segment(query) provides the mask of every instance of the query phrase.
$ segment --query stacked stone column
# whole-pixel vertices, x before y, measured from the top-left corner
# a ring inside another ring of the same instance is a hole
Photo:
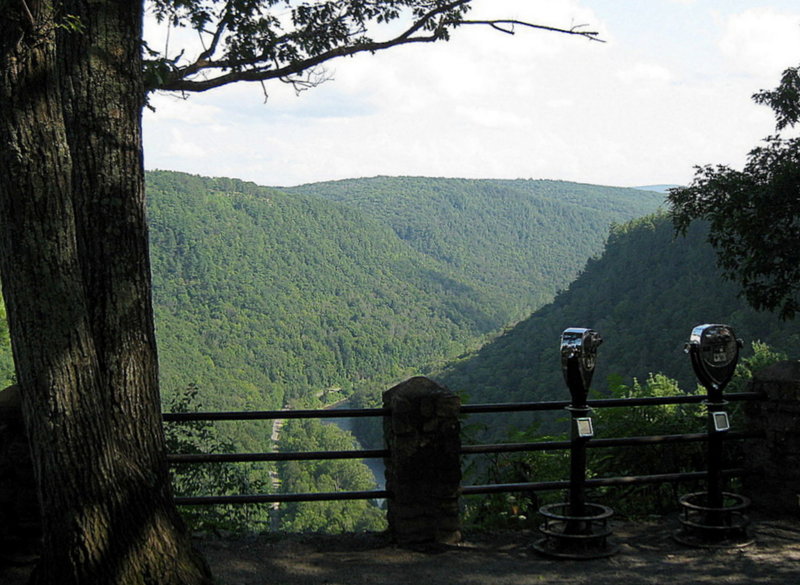
[[[384,419],[384,436],[390,455],[386,461],[387,490],[393,495],[388,501],[388,521],[391,534],[398,544],[440,543],[447,544],[458,542],[461,537],[459,498],[461,491],[459,397],[427,378],[415,377],[386,391],[383,396],[384,407],[391,409],[391,415]]]
[[[743,441],[750,474],[745,479],[745,490],[757,509],[774,514],[800,517],[800,361],[786,361],[775,364],[755,373],[751,390],[766,394],[766,400],[746,403],[745,411],[751,428],[765,432],[766,440]]]

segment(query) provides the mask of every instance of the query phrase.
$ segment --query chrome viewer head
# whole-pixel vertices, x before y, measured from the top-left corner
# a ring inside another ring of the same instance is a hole
[[[572,407],[585,407],[589,389],[596,362],[597,350],[602,341],[601,336],[594,330],[583,328],[568,328],[562,333],[560,347],[562,371],[565,381],[569,388],[572,396]]]
[[[742,341],[736,338],[734,331],[730,326],[719,324],[704,324],[693,328],[689,341],[685,347],[685,351],[689,354],[693,368],[698,379],[708,392],[712,402],[719,402],[722,398],[722,391],[732,378],[737,364]]]

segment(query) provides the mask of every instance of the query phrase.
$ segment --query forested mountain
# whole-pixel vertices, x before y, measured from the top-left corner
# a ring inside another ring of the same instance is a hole
[[[168,173],[150,173],[148,181],[156,319],[163,378],[166,388],[191,382],[199,384],[210,407],[219,408],[278,408],[290,397],[395,371],[433,355],[444,356],[460,349],[476,335],[493,327],[502,317],[466,287],[448,286],[449,277],[433,262],[413,252],[382,225],[343,206],[295,194],[291,195],[232,180],[215,180]]]
[[[540,305],[601,247],[609,222],[621,221],[657,207],[661,198],[645,192],[552,182],[520,181],[470,181],[431,179],[372,179],[302,187],[287,192],[230,179],[211,179],[170,172],[150,172],[147,178],[157,333],[165,395],[192,382],[199,386],[203,404],[210,408],[278,408],[290,399],[311,395],[332,387],[348,388],[364,380],[377,381],[376,394],[385,381],[461,353],[474,346],[481,337]],[[321,196],[335,186],[338,196]]]
[[[675,238],[672,224],[665,214],[649,216],[612,228],[603,256],[589,261],[580,276],[550,303],[473,354],[454,363],[435,377],[453,389],[465,391],[472,402],[496,402],[538,400],[566,400],[570,398],[561,374],[558,347],[561,332],[568,327],[589,327],[597,330],[605,340],[599,349],[593,388],[603,392],[610,376],[629,385],[634,377],[644,382],[650,373],[661,373],[678,380],[683,389],[694,390],[696,383],[688,358],[682,350],[694,325],[706,323],[729,323],[744,342],[743,356],[751,352],[752,341],[762,341],[795,357],[800,335],[795,324],[781,322],[772,314],[755,312],[737,297],[737,287],[722,280],[716,267],[713,249],[705,240],[707,229],[702,223],[692,225],[686,237]]]
[[[400,238],[418,252],[445,264],[459,282],[469,283],[484,294],[487,301],[503,310],[506,320],[501,325],[527,317],[532,311],[551,299],[556,290],[569,284],[588,258],[601,248],[610,224],[642,216],[655,210],[663,201],[663,195],[639,190],[545,180],[478,180],[408,177],[377,177],[303,185],[289,190],[347,204],[390,226]]]
[[[692,388],[693,376],[682,348],[693,325],[715,321],[731,323],[746,343],[759,339],[785,351],[799,340],[791,325],[750,310],[720,278],[702,225],[693,226],[687,238],[674,239],[670,222],[659,214],[612,227],[604,255],[588,261],[579,277],[545,307],[536,307],[600,250],[609,224],[657,207],[661,200],[652,193],[548,181],[471,181],[450,179],[384,178],[331,182],[279,190],[231,179],[211,179],[170,172],[150,172],[148,184],[156,317],[164,396],[190,384],[198,384],[205,408],[280,408],[291,398],[313,395],[333,387],[351,388],[361,381],[376,380],[375,396],[388,380],[464,354],[441,373],[440,379],[455,389],[464,390],[473,402],[560,398],[566,395],[558,363],[557,345],[560,332],[568,326],[592,326],[604,337],[594,387],[602,389],[609,374],[644,379],[651,372],[663,372]],[[463,353],[487,334],[514,320],[527,305],[539,310],[474,353]],[[3,343],[3,364],[8,362],[8,346]]]
[[[190,384],[193,405],[209,410],[277,409],[289,404],[312,406],[329,390],[359,391],[353,405],[374,403],[391,382],[414,373],[429,373],[476,403],[568,398],[558,362],[558,338],[566,326],[593,327],[603,335],[594,387],[603,391],[608,376],[645,379],[650,372],[664,372],[688,388],[695,386],[688,360],[681,350],[693,325],[705,322],[729,322],[747,343],[761,339],[784,351],[798,344],[800,334],[769,315],[757,314],[736,298],[735,287],[720,280],[703,225],[694,225],[686,238],[674,239],[672,225],[664,215],[649,215],[663,202],[659,193],[548,181],[488,181],[383,177],[306,185],[290,189],[267,188],[232,179],[214,179],[163,171],[147,173],[154,303],[163,395],[167,404]],[[337,508],[285,508],[283,520],[298,529],[339,522],[373,522],[375,510],[367,507],[359,517],[343,517]],[[280,440],[287,445],[343,444],[351,440],[336,427],[286,425]],[[299,472],[285,465],[278,470],[285,489],[328,481],[338,473],[360,481],[363,470],[316,468]],[[269,448],[270,428],[225,428],[223,442],[236,449]],[[239,474],[252,486],[267,483],[273,467],[263,466]],[[11,379],[8,344],[0,327],[0,376]],[[531,418],[505,416],[494,434],[505,434],[508,425],[527,426]],[[490,334],[497,336],[477,351]]]

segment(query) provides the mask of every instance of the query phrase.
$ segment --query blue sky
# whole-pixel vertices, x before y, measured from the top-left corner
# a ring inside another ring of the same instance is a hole
[[[470,26],[458,31],[447,44],[408,47],[333,62],[327,67],[332,80],[299,96],[281,82],[267,86],[267,103],[259,85],[242,84],[182,99],[168,95],[153,96],[156,112],[145,113],[145,167],[247,179],[263,185],[291,185],[326,180],[381,175],[411,175],[480,178],[542,178],[626,186],[690,182],[695,164],[722,164],[741,167],[749,150],[775,130],[770,110],[751,101],[754,91],[775,86],[783,69],[800,64],[800,4],[795,0],[477,0],[473,15],[511,17],[561,27],[586,23],[608,42],[604,43],[524,29],[513,36]],[[145,35],[157,47],[165,38],[165,30],[149,22]],[[181,40],[173,33],[171,47]]]

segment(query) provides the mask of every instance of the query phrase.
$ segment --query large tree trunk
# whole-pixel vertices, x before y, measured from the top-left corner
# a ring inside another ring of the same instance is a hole
[[[140,51],[142,2],[127,0],[19,1],[8,2],[0,16],[0,269],[16,366],[41,501],[44,538],[42,556],[33,581],[47,584],[210,583],[207,567],[192,549],[171,498],[161,425],[151,301],[141,144],[142,89]],[[63,26],[65,14],[78,17],[79,30]]]

